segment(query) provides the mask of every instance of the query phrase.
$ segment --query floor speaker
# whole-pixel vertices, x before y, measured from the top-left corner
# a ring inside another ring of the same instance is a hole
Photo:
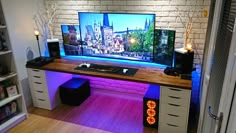
[[[50,57],[59,58],[61,57],[60,54],[59,40],[57,39],[49,39],[51,40],[47,40],[49,55]]]
[[[175,50],[175,69],[178,70],[179,73],[182,74],[191,74],[192,70],[193,70],[193,66],[194,52],[192,51],[187,51],[183,52],[178,50]]]
[[[148,89],[143,98],[143,124],[145,127],[149,127],[158,129],[159,111],[159,106],[160,90],[160,86],[151,84]]]

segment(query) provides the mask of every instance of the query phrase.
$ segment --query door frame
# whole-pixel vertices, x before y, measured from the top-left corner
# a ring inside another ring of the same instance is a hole
[[[198,124],[198,128],[197,132],[200,133],[202,133],[203,127],[203,122],[205,115],[206,105],[208,92],[208,88],[209,84],[211,71],[212,67],[212,61],[214,54],[215,46],[217,38],[219,27],[220,22],[222,15],[223,4],[224,0],[216,0],[213,14],[213,20],[208,20],[211,21],[212,21],[212,25],[210,34],[209,40],[206,40],[206,44],[208,42],[210,43],[204,45],[208,45],[208,51],[204,51],[204,57],[207,59],[204,59],[203,70],[201,76],[202,77],[201,84],[201,97],[200,112]],[[213,3],[212,0],[211,3],[211,4]],[[208,27],[210,26],[209,24]]]
[[[235,88],[234,92],[235,90],[234,95],[234,99],[232,104],[232,108],[230,113],[229,116],[230,114],[229,118],[230,116],[229,121],[226,131],[228,132],[226,133],[232,133],[236,132],[236,126],[235,128],[236,118],[236,84],[235,82],[235,87],[233,88]]]
[[[225,75],[224,80],[220,102],[218,112],[218,117],[221,111],[222,113],[223,111],[223,119],[221,127],[221,133],[225,133],[228,125],[227,125],[229,118],[230,113],[230,109],[232,105],[233,101],[234,90],[236,79],[236,45],[233,44],[236,44],[236,34],[235,29],[232,36],[232,37],[230,49],[227,64],[226,71]],[[234,29],[236,28],[234,24]],[[217,121],[216,125],[218,123]],[[236,18],[235,21],[236,23]],[[216,132],[216,129],[215,130]]]

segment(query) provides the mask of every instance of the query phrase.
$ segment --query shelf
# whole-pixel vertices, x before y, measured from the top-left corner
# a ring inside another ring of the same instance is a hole
[[[15,72],[13,72],[8,75],[1,77],[0,78],[0,82],[8,79],[17,75]]]
[[[18,114],[7,121],[0,125],[0,132],[5,132],[16,125],[17,124],[24,120],[25,118],[26,120],[26,113],[20,113]]]
[[[0,107],[1,107],[10,102],[22,96],[23,95],[19,94],[18,95],[6,98],[0,101]]]
[[[8,3],[0,1],[0,16],[1,20],[0,27],[0,31],[3,32],[6,43],[8,49],[4,49],[4,48],[0,50],[0,63],[6,67],[9,69],[9,72],[5,74],[7,75],[1,74],[0,75],[0,82],[8,81],[9,80],[17,86],[18,94],[15,96],[7,97],[1,100],[0,101],[0,108],[4,108],[2,107],[9,104],[7,103],[10,103],[16,100],[17,100],[17,104],[18,110],[17,114],[14,115],[9,119],[1,121],[0,128],[0,133],[4,133],[8,131],[10,129],[14,127],[21,122],[27,118],[27,110],[23,96],[23,91],[18,78],[17,79],[18,73],[15,71],[17,67],[16,64],[17,62],[14,60],[13,51],[11,48],[14,46],[11,43],[12,38],[9,38],[10,34],[10,33],[14,33],[14,31],[9,31],[8,27],[9,23],[7,23],[7,21],[4,16],[6,16],[8,15],[3,13],[9,12],[7,10],[9,9],[6,4]],[[0,118],[2,114],[0,111]]]
[[[0,51],[0,55],[2,55],[7,54],[13,52],[10,50],[6,51]]]
[[[4,25],[0,25],[0,29],[3,29],[8,27]]]

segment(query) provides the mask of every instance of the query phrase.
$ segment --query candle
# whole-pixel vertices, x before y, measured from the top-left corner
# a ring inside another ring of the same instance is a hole
[[[34,32],[35,36],[38,36],[39,35],[39,31],[35,30]]]
[[[192,50],[192,44],[190,43],[188,43],[186,47],[186,50]]]

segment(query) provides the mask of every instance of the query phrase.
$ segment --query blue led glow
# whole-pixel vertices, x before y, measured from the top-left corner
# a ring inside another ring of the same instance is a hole
[[[66,56],[64,50],[65,49],[61,50],[60,51],[60,55],[62,56]]]
[[[150,62],[144,62],[140,61],[126,60],[117,59],[105,58],[99,57],[83,56],[64,56],[64,58],[71,59],[78,59],[85,60],[94,61],[92,60],[107,61],[105,62],[109,61],[118,63],[122,63],[132,65],[138,65],[142,66],[155,67],[162,68],[166,68],[166,65],[159,64]]]
[[[149,62],[144,62],[140,61],[128,60],[117,59],[107,58],[98,57],[86,56],[79,56],[65,55],[65,54],[64,50],[60,50],[60,55],[65,58],[72,59],[76,59],[89,60],[93,61],[91,60],[107,61],[115,62],[119,63],[123,63],[133,65],[131,64],[136,65],[140,65],[144,66],[153,67],[163,68],[163,69],[167,67],[168,66],[160,64]],[[48,51],[45,51],[45,55],[49,55]]]

